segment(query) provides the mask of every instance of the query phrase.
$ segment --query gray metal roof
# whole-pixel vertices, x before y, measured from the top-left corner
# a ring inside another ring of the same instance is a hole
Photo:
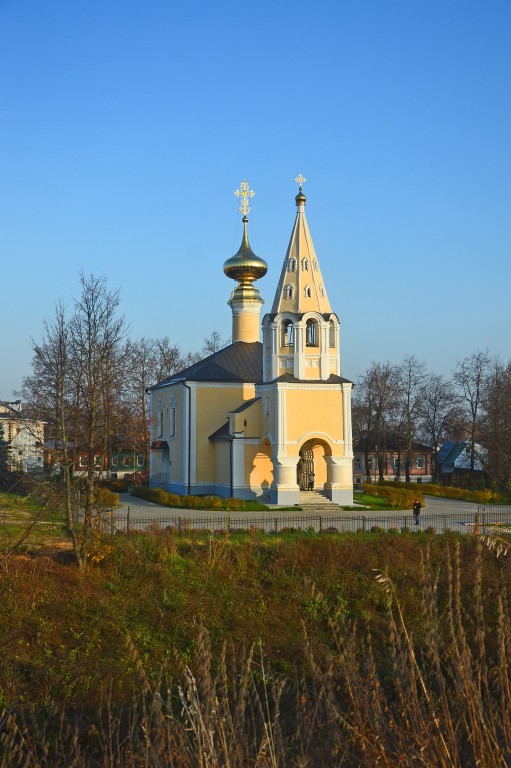
[[[154,389],[179,380],[192,381],[245,382],[260,382],[263,374],[262,367],[262,345],[259,341],[251,343],[238,341],[209,356],[187,368],[173,374],[150,389]]]

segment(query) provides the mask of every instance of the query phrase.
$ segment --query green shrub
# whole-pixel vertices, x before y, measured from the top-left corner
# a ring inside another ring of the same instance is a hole
[[[384,484],[365,484],[362,487],[365,493],[382,497],[386,499],[390,508],[395,509],[411,509],[416,498],[420,500],[424,505],[423,492],[424,485],[419,492],[419,489],[415,483],[412,490],[409,485],[401,484],[394,484],[390,485]]]
[[[182,496],[159,488],[143,486],[135,486],[132,492],[135,496],[164,506],[188,509],[208,510],[231,511],[266,511],[268,507],[256,501],[247,501],[236,498],[227,498],[211,495],[200,496],[186,495]]]

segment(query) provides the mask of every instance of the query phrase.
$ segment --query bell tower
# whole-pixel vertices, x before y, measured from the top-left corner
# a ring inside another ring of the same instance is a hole
[[[305,215],[306,198],[303,192],[304,177],[300,174],[296,179],[299,189],[295,199],[297,211],[271,311],[263,317],[263,380],[255,389],[262,402],[263,432],[272,447],[273,480],[270,489],[270,502],[277,504],[299,504],[302,493],[307,493],[312,476],[314,489],[338,504],[353,504],[351,406],[352,382],[341,377],[339,318],[332,311]]]
[[[331,374],[340,375],[339,322],[337,315],[332,312],[305,214],[306,197],[302,186],[306,179],[300,174],[296,180],[299,184],[299,191],[295,198],[297,209],[296,218],[287,250],[271,312],[263,318],[264,357],[263,362],[263,380],[270,381],[288,373],[300,380],[326,380]]]

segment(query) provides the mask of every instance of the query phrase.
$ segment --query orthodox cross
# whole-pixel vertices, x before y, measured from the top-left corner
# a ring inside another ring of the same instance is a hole
[[[248,198],[252,198],[255,194],[254,190],[251,190],[248,184],[245,179],[244,179],[240,185],[240,188],[233,193],[238,197],[241,198],[241,204],[239,208],[240,212],[246,217],[251,210],[248,204]]]
[[[299,188],[300,192],[302,189],[302,185],[308,180],[300,173],[295,179],[295,181],[299,184]]]

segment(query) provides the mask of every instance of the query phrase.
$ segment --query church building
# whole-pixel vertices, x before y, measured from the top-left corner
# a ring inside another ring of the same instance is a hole
[[[249,199],[255,194],[244,180],[236,194],[241,198],[243,236],[239,251],[224,263],[224,273],[237,282],[228,302],[232,311],[232,344],[156,384],[149,390],[151,398],[151,482],[178,494],[213,494],[248,499],[262,496],[273,504],[298,505],[301,491],[313,480],[315,488],[340,505],[353,502],[351,407],[351,381],[341,377],[339,319],[331,308],[305,215],[306,198],[301,187],[305,180],[300,174],[294,223],[271,310],[262,319],[262,343],[260,313],[263,300],[254,282],[266,274],[268,265],[251,250],[248,234]]]

